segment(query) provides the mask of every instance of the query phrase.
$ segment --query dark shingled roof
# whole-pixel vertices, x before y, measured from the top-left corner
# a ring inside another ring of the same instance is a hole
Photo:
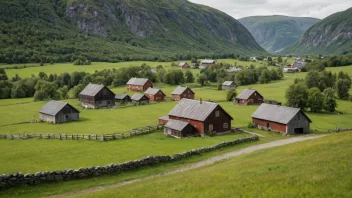
[[[158,93],[160,90],[164,96],[165,95],[160,89],[156,88],[148,88],[145,92],[145,94],[154,95]]]
[[[226,81],[221,85],[228,86],[235,85],[234,81]]]
[[[240,94],[235,98],[238,99],[242,99],[247,100],[250,96],[256,92],[256,90],[246,89],[242,91],[241,94]]]
[[[132,100],[137,101],[141,100],[145,95],[143,94],[134,94],[131,98]]]
[[[270,121],[283,124],[288,124],[300,111],[311,123],[311,121],[299,108],[295,108],[283,106],[267,104],[261,104],[261,105],[255,112],[252,116],[252,118],[253,118]]]
[[[104,85],[92,84],[91,83],[87,85],[79,95],[94,96],[98,93],[105,87]]]
[[[117,94],[115,97],[115,99],[121,100],[125,99],[125,97],[129,96],[126,94]]]
[[[127,83],[127,85],[138,85],[142,86],[145,85],[148,80],[149,79],[141,78],[131,78]]]
[[[178,120],[169,120],[165,126],[167,128],[173,129],[174,130],[181,131],[190,124],[187,122],[182,121]]]
[[[172,116],[184,118],[201,121],[205,121],[209,116],[215,109],[218,105],[221,109],[221,106],[215,103],[209,102],[204,102],[200,103],[200,101],[187,99],[184,98],[173,108],[169,114],[169,116]],[[232,120],[232,117],[228,114],[231,118]]]
[[[40,109],[39,113],[47,114],[48,115],[55,116],[67,105],[71,106],[70,107],[78,112],[79,112],[78,110],[69,104],[65,102],[55,101],[56,100],[51,100]]]
[[[173,95],[176,94],[174,95],[179,95],[183,93],[185,93],[183,92],[189,88],[187,87],[178,86],[171,94]],[[193,93],[194,93],[190,88],[188,89]]]

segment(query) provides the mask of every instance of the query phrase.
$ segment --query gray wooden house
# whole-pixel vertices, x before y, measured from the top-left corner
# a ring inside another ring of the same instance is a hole
[[[79,111],[68,103],[57,101],[51,100],[41,108],[39,112],[40,116],[40,120],[44,122],[48,122],[56,124],[57,123],[62,123],[72,121],[79,120]]]
[[[149,104],[150,99],[145,95],[143,94],[134,94],[131,98],[132,102],[138,104],[138,105]]]
[[[103,85],[91,84],[90,82],[79,95],[79,99],[83,107],[93,109],[109,107],[111,107],[115,106],[115,95],[110,89]]]
[[[228,90],[234,88],[238,87],[237,86],[235,82],[233,81],[225,81],[222,85],[222,90]]]
[[[178,120],[169,120],[164,126],[164,134],[168,136],[171,136],[177,138],[182,138],[197,134],[197,131],[190,123]]]
[[[115,101],[121,103],[125,103],[132,102],[131,97],[129,95],[125,94],[117,94],[115,97]]]

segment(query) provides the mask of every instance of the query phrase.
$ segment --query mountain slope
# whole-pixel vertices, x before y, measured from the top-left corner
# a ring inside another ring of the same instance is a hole
[[[264,54],[265,52],[257,43],[245,27],[233,18],[215,9],[208,7],[191,3],[186,0],[95,0],[30,0],[26,1],[16,0],[0,0],[0,44],[5,47],[0,50],[0,62],[27,62],[51,60],[58,62],[71,61],[79,56],[84,56],[94,61],[139,60],[158,60],[188,58],[193,55],[207,56],[237,54]]]
[[[251,33],[259,44],[270,53],[280,52],[285,48],[295,43],[303,34],[308,28],[320,20],[315,18],[299,17],[293,17],[274,15],[276,16],[256,16],[243,18],[239,20]]]
[[[347,10],[333,14],[314,25],[306,31],[300,40],[293,46],[284,51],[284,52],[295,54],[341,54],[352,53],[352,8],[347,9]]]

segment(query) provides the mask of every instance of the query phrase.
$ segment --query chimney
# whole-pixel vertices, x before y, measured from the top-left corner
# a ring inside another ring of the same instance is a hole
[[[202,98],[200,98],[200,104],[202,104]]]

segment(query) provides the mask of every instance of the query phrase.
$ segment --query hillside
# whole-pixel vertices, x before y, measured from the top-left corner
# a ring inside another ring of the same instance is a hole
[[[329,55],[342,54],[352,53],[352,7],[342,12],[339,12],[329,16],[321,21],[314,25],[306,31],[300,40],[293,46],[284,51],[286,52],[299,55],[306,54],[325,54]]]
[[[239,19],[239,22],[243,24],[251,33],[259,44],[266,50],[270,53],[274,53],[279,52],[291,45],[295,43],[303,34],[308,28],[320,20],[315,18],[299,17],[292,17],[275,15],[273,16],[255,16]]]
[[[14,63],[33,62],[69,62],[82,55],[94,61],[145,60],[156,61],[187,59],[194,55],[213,57],[226,57],[235,54],[264,54],[265,52],[257,43],[245,27],[233,18],[215,9],[208,7],[191,3],[185,0],[162,0],[158,1],[148,0],[101,0],[97,1],[87,0],[58,0],[54,1],[44,0],[15,1],[3,0],[0,3],[0,45],[5,47],[0,50],[0,62]]]

